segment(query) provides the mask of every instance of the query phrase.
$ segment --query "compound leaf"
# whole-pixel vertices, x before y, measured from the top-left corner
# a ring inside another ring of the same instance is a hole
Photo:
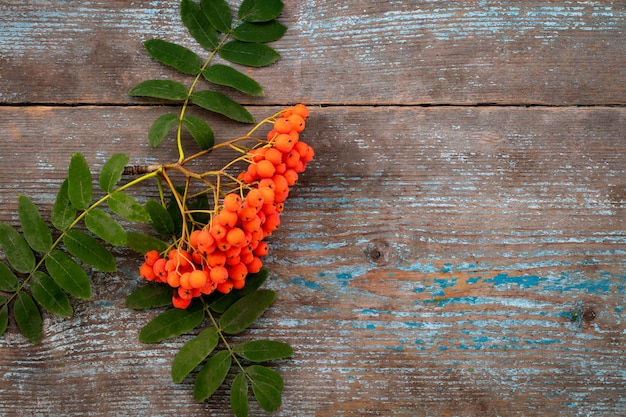
[[[52,313],[64,317],[72,316],[73,312],[69,299],[60,286],[48,275],[41,271],[36,271],[33,275],[30,281],[32,295],[37,302],[47,310]]]
[[[202,13],[200,5],[191,0],[181,0],[181,19],[191,35],[199,44],[208,50],[212,51],[216,48],[218,40],[216,30],[209,21],[204,13]]]
[[[73,296],[84,299],[91,299],[91,291],[89,279],[83,268],[65,253],[58,250],[53,250],[45,260],[46,269],[53,279],[67,292]]]
[[[54,204],[51,211],[51,221],[54,227],[61,231],[63,231],[69,227],[76,217],[77,212],[70,202],[68,192],[69,183],[68,179],[65,179],[59,190]]]
[[[233,68],[222,64],[215,64],[203,71],[203,75],[206,80],[215,84],[222,85],[234,88],[244,93],[254,96],[263,96],[264,92],[261,86],[256,81]]]
[[[266,22],[261,22],[257,23],[245,22],[238,26],[233,31],[232,36],[237,40],[245,42],[258,42],[263,43],[275,41],[279,39],[285,34],[287,27],[274,20]]]
[[[76,153],[72,156],[68,170],[68,194],[70,202],[77,210],[84,210],[88,208],[93,198],[93,190],[92,179],[88,164],[84,156],[80,153]]]
[[[126,232],[122,226],[110,215],[106,212],[100,209],[92,209],[87,214],[85,218],[85,225],[90,231],[105,241],[116,246],[122,246],[126,244]]]
[[[47,252],[52,244],[52,236],[48,227],[42,218],[39,211],[34,203],[27,197],[21,194],[18,198],[18,212],[24,236],[26,240],[32,249],[39,252]]]
[[[214,28],[220,32],[225,33],[229,31],[231,26],[232,17],[229,4],[224,0],[201,0],[200,4],[202,12]]]
[[[149,283],[149,284],[141,287],[133,291],[125,300],[125,305],[129,308],[137,310],[143,310],[171,305],[172,299],[172,288],[168,286],[154,283]]]
[[[286,358],[292,356],[294,352],[291,346],[286,343],[269,340],[254,340],[235,345],[233,349],[235,353],[243,358],[253,362],[263,362],[273,360]]]
[[[5,223],[0,223],[0,244],[2,245],[4,253],[10,265],[17,271],[23,273],[29,273],[34,269],[36,260],[34,254],[25,239],[11,226]]]
[[[229,370],[232,363],[232,357],[228,351],[221,351],[212,356],[205,364],[197,375],[194,385],[194,397],[196,401],[201,402],[209,398],[219,387],[223,382]]]
[[[168,249],[169,245],[165,242],[161,240],[151,236],[136,232],[127,232],[127,239],[126,246],[132,250],[138,253],[144,254],[151,250],[156,250],[159,252],[163,252]]]
[[[224,333],[231,334],[237,334],[244,330],[257,320],[260,316],[274,301],[276,294],[273,290],[263,289],[265,290],[258,290],[240,299],[231,305],[223,314],[220,319],[220,325]]]
[[[172,363],[171,370],[172,381],[176,383],[181,383],[186,376],[203,361],[204,361],[217,345],[219,339],[217,331],[214,326],[204,330],[192,339],[186,342],[175,356]]]
[[[7,265],[0,261],[0,291],[11,292],[16,291],[19,287],[19,281],[15,274],[11,270]]]
[[[137,85],[130,90],[128,94],[131,96],[147,97],[156,98],[179,101],[180,100],[185,100],[187,96],[187,88],[181,83],[169,80],[146,80]]]
[[[210,111],[221,114],[233,120],[245,123],[253,123],[254,119],[250,113],[242,106],[236,102],[222,94],[214,91],[205,90],[192,94],[191,101],[198,106]]]
[[[263,22],[271,20],[277,17],[282,12],[284,5],[281,0],[244,0],[241,4],[238,11],[238,17],[242,20],[250,22]]]
[[[235,63],[252,67],[262,67],[270,65],[274,63],[280,58],[280,54],[272,48],[262,43],[246,42],[242,42],[237,40],[233,40],[225,44],[218,52],[221,57],[226,60]]]
[[[69,253],[75,256],[82,261],[98,270],[105,272],[116,272],[116,262],[111,252],[95,239],[83,232],[78,230],[68,230],[64,238],[63,242]]]
[[[225,295],[221,294],[217,296],[217,299],[211,302],[210,307],[212,310],[218,313],[222,313],[228,309],[234,302],[247,295],[250,294],[256,290],[265,282],[269,275],[268,269],[262,269],[261,271],[255,274],[249,274],[246,278],[246,285],[241,290],[234,290]]]
[[[19,329],[26,338],[34,344],[40,343],[42,338],[42,318],[39,310],[30,295],[23,291],[20,291],[16,296],[13,308],[14,317]]]
[[[193,303],[186,309],[172,308],[158,315],[142,328],[139,335],[139,340],[144,343],[154,343],[178,336],[191,330],[200,325],[204,317],[204,311],[200,303]]]
[[[172,67],[186,74],[195,75],[199,73],[201,68],[201,62],[199,57],[192,51],[187,48],[177,44],[158,39],[152,39],[144,42],[144,46],[151,57],[164,64]]]
[[[115,192],[109,197],[108,202],[109,208],[117,215],[127,220],[141,222],[149,222],[151,219],[146,209],[141,205],[131,196],[122,192]]]
[[[166,137],[170,130],[177,124],[178,120],[178,116],[174,114],[169,113],[161,116],[156,119],[149,130],[148,135],[149,143],[153,149],[157,148],[163,141]]]
[[[113,192],[117,183],[121,178],[125,167],[129,160],[127,155],[120,153],[114,155],[103,165],[99,179],[99,186],[104,192],[111,193]]]
[[[252,389],[255,397],[260,406],[268,412],[272,412],[279,408],[281,404],[281,394],[284,387],[283,379],[279,373],[271,369],[261,365],[253,365],[246,368],[246,372],[251,381]]]
[[[231,386],[230,397],[231,408],[235,417],[247,417],[249,412],[248,389],[248,384],[244,372],[240,372],[234,378]]]
[[[208,124],[203,120],[199,118],[192,116],[187,116],[182,120],[185,126],[201,149],[204,150],[211,148],[214,144],[214,136],[213,132]]]
[[[8,326],[8,307],[7,300],[4,296],[0,295],[0,336],[2,336],[5,332]]]
[[[160,234],[165,236],[173,234],[175,232],[175,228],[173,220],[170,214],[167,210],[163,205],[156,201],[152,200],[147,200],[145,206],[148,213],[151,219],[151,222],[156,232]]]

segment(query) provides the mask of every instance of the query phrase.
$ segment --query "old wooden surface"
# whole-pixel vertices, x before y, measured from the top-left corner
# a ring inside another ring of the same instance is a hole
[[[284,56],[275,66],[253,72],[267,90],[265,99],[243,99],[257,117],[267,115],[286,103],[306,102],[313,111],[305,136],[318,155],[291,196],[266,265],[272,270],[269,286],[278,290],[278,300],[256,326],[239,338],[269,337],[293,344],[296,356],[275,365],[287,382],[278,416],[626,416],[625,358],[626,225],[626,1],[336,1],[287,1],[282,21],[291,29],[275,46]],[[149,150],[145,136],[152,120],[164,111],[152,101],[127,98],[126,91],[142,79],[177,76],[147,58],[140,41],[157,36],[193,47],[178,20],[178,1],[0,1],[0,221],[16,224],[16,194],[25,193],[48,212],[72,152],[83,152],[95,171],[113,152],[126,152],[138,163],[172,161],[174,149]],[[226,391],[220,390],[208,404],[193,402],[190,383],[172,384],[168,365],[181,341],[145,346],[137,341],[138,331],[154,313],[136,313],[124,307],[123,299],[138,283],[136,256],[125,253],[117,274],[92,273],[94,300],[75,302],[76,315],[68,320],[45,315],[43,343],[32,347],[12,325],[0,343],[0,415],[15,416],[229,416]],[[214,118],[213,125],[222,141],[224,120]],[[137,196],[153,195],[154,189],[138,189]],[[253,406],[252,415],[266,415]]]

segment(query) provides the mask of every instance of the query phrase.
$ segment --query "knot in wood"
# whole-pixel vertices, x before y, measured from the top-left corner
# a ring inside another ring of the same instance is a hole
[[[364,251],[365,254],[369,261],[375,264],[380,266],[389,264],[391,260],[391,253],[390,244],[386,240],[380,239],[375,239],[368,244]]]

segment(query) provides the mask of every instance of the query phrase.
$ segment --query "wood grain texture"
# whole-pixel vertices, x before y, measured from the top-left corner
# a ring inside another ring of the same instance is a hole
[[[313,111],[304,136],[317,155],[289,198],[280,229],[272,236],[266,264],[272,273],[267,286],[278,291],[278,300],[262,319],[234,341],[268,337],[292,344],[296,356],[273,365],[286,379],[282,408],[274,415],[283,417],[402,416],[626,416],[626,315],[626,36],[626,1],[316,1],[287,1],[281,20],[291,30],[275,45],[283,58],[273,67],[249,71],[268,91],[264,99],[241,98],[260,119],[286,103],[307,102]],[[72,153],[83,152],[95,174],[112,154],[125,151],[136,165],[174,161],[174,148],[149,149],[145,136],[154,118],[175,108],[125,96],[129,88],[146,78],[178,77],[146,57],[140,42],[157,36],[193,47],[178,18],[178,1],[101,1],[30,0],[20,3],[0,1],[0,221],[17,225],[17,193],[27,194],[48,214]],[[116,251],[121,260],[116,274],[92,272],[93,300],[74,300],[75,316],[67,320],[44,315],[44,342],[33,347],[18,332],[13,321],[0,343],[0,416],[230,416],[227,391],[221,388],[207,404],[194,403],[190,378],[180,385],[171,383],[170,361],[187,337],[154,346],[138,343],[138,331],[156,312],[133,312],[124,306],[124,297],[141,283],[137,276],[138,258],[132,253]],[[219,142],[246,130],[245,125],[232,130],[225,120],[194,109],[195,116],[208,117]],[[154,188],[139,186],[134,192],[139,200],[156,196]],[[225,156],[215,156],[205,164],[218,164]],[[251,415],[266,415],[253,403]]]

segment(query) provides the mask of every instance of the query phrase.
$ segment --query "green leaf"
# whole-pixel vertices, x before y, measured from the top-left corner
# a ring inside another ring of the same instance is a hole
[[[141,205],[131,196],[122,192],[115,192],[109,197],[108,202],[109,207],[114,213],[123,218],[130,221],[145,222],[149,222],[151,219],[146,209]]]
[[[132,250],[138,253],[143,254],[151,250],[156,250],[159,252],[163,252],[168,249],[169,245],[165,242],[161,240],[151,236],[140,233],[134,232],[127,232],[127,239],[126,246]]]
[[[281,0],[244,0],[240,6],[238,12],[238,17],[243,20],[250,22],[262,22],[271,20],[277,17],[282,12],[284,5]]]
[[[184,344],[180,350],[175,356],[172,363],[171,374],[173,382],[177,383],[181,383],[188,374],[207,358],[217,345],[219,339],[216,327],[212,327],[204,330],[195,337]]]
[[[130,90],[128,94],[131,96],[147,97],[164,99],[178,101],[187,99],[187,88],[181,83],[169,80],[146,80],[137,85]]]
[[[254,119],[250,113],[242,106],[231,99],[220,93],[207,90],[192,94],[191,101],[195,104],[207,110],[221,114],[236,121],[247,123],[253,123]]]
[[[205,401],[221,386],[229,370],[232,363],[232,357],[228,351],[221,351],[212,356],[205,364],[197,375],[194,385],[194,398],[199,402]]]
[[[246,372],[251,381],[252,389],[255,397],[260,406],[266,411],[272,412],[278,409],[281,404],[281,394],[284,387],[284,383],[280,374],[271,369],[261,365],[253,365],[246,368]]]
[[[254,340],[252,341],[244,342],[234,346],[233,350],[235,353],[243,358],[253,362],[263,362],[273,360],[286,358],[292,356],[294,352],[291,346],[286,343],[269,340]]]
[[[248,389],[248,384],[244,372],[240,372],[234,378],[231,386],[230,397],[231,408],[235,417],[247,417],[249,412]]]
[[[48,275],[41,271],[36,271],[31,278],[30,283],[32,295],[37,302],[47,310],[52,313],[64,317],[72,316],[73,312],[69,299],[60,286]]]
[[[2,245],[4,253],[10,265],[17,271],[23,273],[29,273],[34,269],[36,260],[34,254],[25,239],[11,226],[5,223],[0,223],[0,244]]]
[[[199,57],[192,51],[183,46],[158,39],[154,39],[144,42],[144,46],[151,57],[164,64],[172,67],[186,74],[195,75],[199,73],[201,68],[201,62]]]
[[[68,171],[68,195],[71,203],[77,210],[84,210],[88,208],[93,198],[93,190],[92,179],[88,164],[84,156],[80,153],[74,153],[71,159]]]
[[[191,134],[193,138],[202,150],[206,150],[210,148],[214,145],[214,136],[213,132],[207,123],[203,120],[199,118],[192,116],[187,116],[182,120],[185,126]]]
[[[77,211],[71,204],[68,193],[69,181],[65,179],[59,190],[54,204],[51,211],[51,221],[54,227],[61,231],[63,231],[69,227],[76,217]]]
[[[201,9],[205,16],[214,28],[222,33],[226,33],[230,30],[232,18],[230,7],[225,0],[201,0]]]
[[[40,343],[42,338],[42,320],[40,312],[30,295],[23,291],[20,291],[16,296],[13,309],[14,316],[19,329],[22,333],[31,343],[36,344]]]
[[[107,249],[94,238],[79,230],[69,230],[64,237],[63,242],[69,253],[73,255],[82,261],[98,270],[105,272],[114,272],[117,270],[115,259],[109,250]]]
[[[279,39],[285,34],[287,27],[274,20],[270,20],[272,21],[256,23],[245,22],[234,29],[232,36],[237,40],[245,42],[258,42],[263,43],[275,41]]]
[[[221,57],[226,60],[235,63],[252,67],[262,67],[270,65],[274,63],[280,58],[280,54],[272,48],[264,44],[258,43],[250,43],[233,40],[224,45],[218,52]]]
[[[84,299],[91,299],[91,294],[90,281],[83,268],[65,253],[58,250],[53,250],[45,260],[46,269],[53,279],[67,292],[73,296]]]
[[[129,160],[128,156],[121,153],[113,155],[103,166],[99,179],[99,185],[102,190],[107,193],[112,193],[114,190],[117,183],[121,178],[125,167]]]
[[[148,133],[148,137],[150,145],[154,149],[158,147],[163,141],[166,137],[170,130],[177,124],[178,120],[178,115],[168,113],[161,116],[154,121]]]
[[[256,81],[233,68],[225,65],[215,64],[204,70],[202,74],[206,80],[215,84],[222,85],[234,88],[242,92],[250,95],[259,97],[264,95],[264,92],[262,88]]]
[[[19,281],[15,274],[11,270],[7,265],[0,261],[0,291],[11,292],[15,292],[19,287]]]
[[[171,305],[172,301],[172,288],[166,285],[150,283],[149,284],[141,287],[133,291],[125,300],[125,305],[129,308],[137,310],[143,310]]]
[[[167,210],[163,205],[156,201],[152,200],[148,200],[145,207],[151,219],[152,224],[156,232],[160,234],[165,236],[174,234],[175,229],[173,220],[171,216]]]
[[[201,324],[204,318],[204,312],[201,303],[193,303],[186,309],[172,308],[158,315],[142,328],[139,335],[139,340],[143,343],[154,343],[178,336],[191,330]]]
[[[34,203],[27,197],[21,194],[18,198],[18,212],[24,236],[26,240],[32,249],[39,252],[44,252],[48,251],[52,244],[52,236],[48,227],[42,218],[39,211]]]
[[[225,295],[213,293],[216,295],[217,299],[211,302],[209,306],[212,310],[218,313],[224,313],[234,302],[255,291],[265,282],[269,275],[268,269],[262,269],[259,273],[253,274],[249,274],[246,278],[246,285],[241,290],[234,290]]]
[[[267,308],[271,305],[275,298],[276,294],[273,290],[266,290],[258,290],[240,299],[230,306],[223,314],[220,319],[220,325],[224,333],[231,334],[238,334],[254,323]]]
[[[126,232],[122,226],[112,217],[107,213],[100,209],[92,209],[87,214],[85,218],[85,225],[90,231],[112,245],[118,246],[122,246],[126,244]]]
[[[8,326],[8,307],[7,300],[4,296],[0,295],[0,336],[2,336],[5,332]]]
[[[191,35],[198,43],[206,49],[211,51],[216,48],[218,41],[216,31],[201,10],[200,5],[191,0],[181,0],[181,19]]]
[[[175,228],[175,234],[181,233],[182,229],[183,219],[182,214],[178,205],[173,191],[167,204],[167,210],[173,220]],[[176,191],[180,196],[184,191],[182,188]],[[175,188],[180,188],[179,186]]]

